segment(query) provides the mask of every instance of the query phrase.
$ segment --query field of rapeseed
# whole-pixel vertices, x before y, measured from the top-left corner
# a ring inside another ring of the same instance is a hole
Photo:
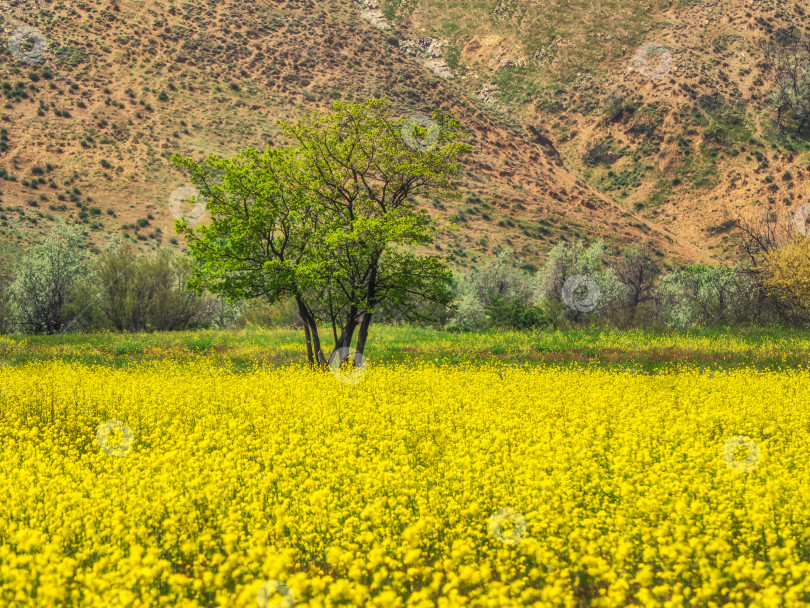
[[[0,563],[0,606],[413,606],[801,606],[810,601],[810,438],[810,382],[805,371],[734,370],[708,373],[683,365],[652,376],[621,371],[488,364],[482,367],[428,363],[370,366],[351,375],[319,373],[292,366],[234,370],[207,357],[139,362],[122,368],[56,360],[0,367]]]

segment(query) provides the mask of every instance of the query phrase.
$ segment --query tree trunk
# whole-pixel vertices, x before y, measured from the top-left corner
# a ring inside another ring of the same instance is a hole
[[[375,263],[370,275],[368,291],[367,292],[366,307],[359,330],[356,351],[361,357],[364,353],[370,326],[372,319],[374,306],[377,302],[376,297],[376,288],[377,264]],[[362,358],[357,356],[356,361],[358,365]]]
[[[313,335],[313,349],[317,363],[321,369],[325,370],[328,366],[328,362],[324,355],[321,344],[316,324],[314,318],[311,317],[311,331]]]
[[[305,336],[308,360],[310,367],[313,367],[315,363],[313,352],[312,341],[308,320],[304,305],[302,301],[299,297],[296,297],[296,301],[301,318],[304,325]]]
[[[305,324],[308,325],[311,336],[312,349],[315,362],[321,369],[325,370],[328,366],[328,362],[324,356],[319,336],[316,319],[311,313],[306,305],[301,301],[299,305],[299,310],[302,314]]]
[[[356,350],[359,355],[363,355],[366,344],[373,313],[372,310],[364,313],[359,330]],[[355,363],[359,365],[361,360],[360,357],[356,357]]]
[[[340,337],[335,340],[335,349],[346,347],[350,347],[354,332],[357,326],[357,307],[353,304],[347,314],[346,323],[341,333]]]

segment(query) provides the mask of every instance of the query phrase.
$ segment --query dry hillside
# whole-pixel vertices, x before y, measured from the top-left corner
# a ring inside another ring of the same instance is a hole
[[[693,3],[625,2],[619,10],[607,2],[421,2],[212,1],[192,0],[182,3],[127,0],[67,3],[44,0],[5,2],[2,15],[5,40],[0,71],[5,104],[0,113],[0,237],[21,247],[45,233],[56,216],[84,221],[95,247],[118,234],[146,248],[174,240],[169,196],[186,182],[167,160],[171,153],[229,155],[241,148],[283,143],[274,122],[328,107],[332,100],[389,96],[404,116],[440,107],[452,109],[468,130],[474,150],[461,185],[465,197],[446,214],[459,213],[462,227],[437,246],[463,266],[505,244],[512,245],[526,262],[538,263],[547,249],[562,239],[601,237],[618,246],[647,241],[662,258],[680,262],[732,256],[726,226],[733,215],[793,210],[807,198],[807,158],[799,144],[781,141],[773,130],[765,82],[758,66],[756,41],[791,22],[803,25],[799,4],[760,2]],[[666,65],[632,61],[643,43],[664,45]],[[423,201],[431,209],[442,207],[437,201]]]

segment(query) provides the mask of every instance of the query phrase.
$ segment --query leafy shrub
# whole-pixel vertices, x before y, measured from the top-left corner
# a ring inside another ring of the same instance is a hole
[[[213,298],[208,295],[198,295],[184,288],[191,275],[189,260],[177,252],[161,249],[151,256],[136,257],[128,246],[116,246],[105,252],[98,261],[97,268],[100,316],[105,326],[113,329],[131,331],[184,329],[208,325],[213,312]]]
[[[570,321],[583,321],[609,318],[624,298],[624,288],[602,260],[609,255],[601,240],[598,240],[588,247],[579,239],[573,243],[560,243],[549,252],[545,264],[535,277],[533,300],[541,305],[554,318],[555,324]],[[599,296],[594,308],[586,312],[571,309],[564,301],[563,290],[566,281],[575,275],[582,275],[593,281],[599,289]]]
[[[81,249],[84,239],[79,229],[60,222],[55,224],[50,234],[43,243],[28,248],[17,261],[15,272],[16,278],[10,289],[16,308],[17,320],[22,327],[35,333],[54,333],[70,329],[69,321],[71,310],[80,314],[83,307],[78,287],[87,273]]]
[[[756,285],[750,277],[739,268],[728,267],[721,264],[715,265],[696,264],[667,274],[662,277],[658,289],[663,321],[667,326],[679,328],[706,327],[753,322],[757,295]]]
[[[764,277],[764,284],[770,293],[785,301],[795,313],[805,316],[810,316],[810,237],[796,238],[769,252],[763,265]]]
[[[491,326],[510,328],[522,330],[547,327],[551,326],[553,322],[552,318],[541,307],[531,304],[526,304],[517,299],[509,300],[499,298],[486,310]]]
[[[473,330],[496,326],[516,328],[525,328],[548,324],[544,314],[539,308],[531,306],[533,291],[530,274],[520,267],[521,262],[510,249],[504,249],[490,263],[463,276],[457,281],[456,298],[456,313],[449,326],[449,330]]]

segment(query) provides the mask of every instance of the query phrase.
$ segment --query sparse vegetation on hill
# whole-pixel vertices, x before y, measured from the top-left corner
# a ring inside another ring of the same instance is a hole
[[[597,3],[584,10],[557,1],[538,10],[521,1],[466,5],[463,10],[442,2],[382,3],[379,8],[392,27],[384,31],[363,19],[361,7],[353,2],[246,3],[209,6],[193,1],[179,7],[123,0],[105,5],[81,4],[74,7],[45,1],[12,4],[1,14],[8,35],[23,25],[39,31],[48,44],[38,60],[27,64],[6,49],[0,72],[6,104],[0,159],[3,174],[1,236],[24,244],[45,235],[56,217],[80,221],[97,248],[106,234],[117,233],[142,249],[161,245],[173,219],[166,203],[175,189],[185,184],[168,159],[174,151],[195,158],[284,143],[274,118],[295,118],[339,99],[356,100],[386,93],[404,117],[436,106],[455,110],[476,146],[459,184],[472,200],[453,207],[467,230],[440,243],[459,269],[491,257],[499,246],[512,246],[524,262],[537,263],[558,242],[586,235],[620,247],[641,241],[673,261],[689,262],[736,256],[728,235],[711,230],[731,217],[797,207],[807,197],[802,141],[779,134],[759,44],[792,25],[802,27],[800,14],[760,2],[754,11],[732,6],[727,20],[715,25],[711,6],[626,3],[618,13]],[[453,75],[445,79],[402,50],[399,42],[420,37],[438,41]],[[651,38],[670,50],[669,56],[654,48],[639,72],[632,55]],[[659,79],[648,77],[661,70],[655,57],[669,70]],[[478,98],[479,89],[490,86],[489,102]],[[92,209],[112,209],[115,215],[93,214]],[[152,213],[151,228],[138,223]],[[673,23],[694,24],[680,30]]]

